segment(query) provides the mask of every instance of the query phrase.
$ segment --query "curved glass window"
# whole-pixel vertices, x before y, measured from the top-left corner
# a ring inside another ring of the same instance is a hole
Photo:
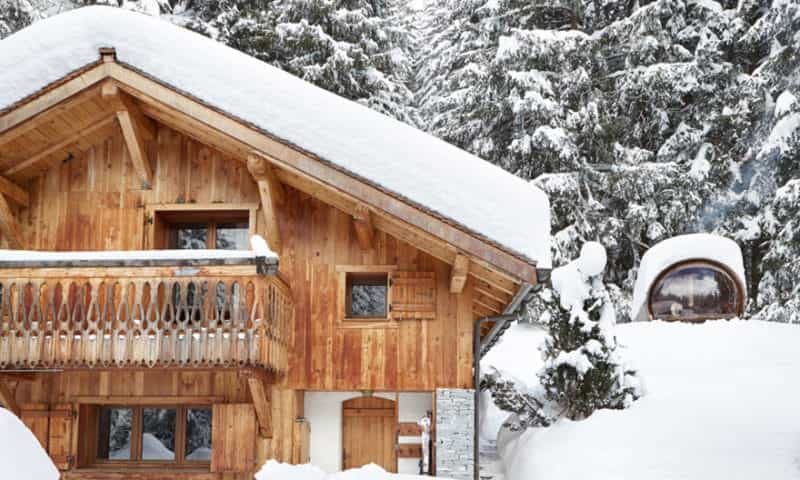
[[[734,316],[738,314],[742,298],[742,293],[737,283],[728,272],[712,264],[700,262],[692,262],[674,267],[661,276],[652,287],[650,294],[649,307],[653,319],[676,320],[702,320]]]

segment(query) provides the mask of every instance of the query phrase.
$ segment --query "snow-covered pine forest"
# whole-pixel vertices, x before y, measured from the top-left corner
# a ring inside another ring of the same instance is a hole
[[[800,323],[800,127],[800,2],[789,0],[392,0],[0,0],[0,39],[36,20],[89,3],[108,3],[158,16],[209,36],[343,96],[418,127],[474,153],[542,187],[552,197],[556,266],[574,257],[585,240],[599,240],[608,250],[607,282],[621,321],[625,320],[638,262],[645,250],[658,241],[685,232],[714,231],[736,239],[745,254],[751,317]]]

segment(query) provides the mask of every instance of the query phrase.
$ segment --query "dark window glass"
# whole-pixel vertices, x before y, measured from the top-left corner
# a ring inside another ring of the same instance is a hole
[[[728,273],[711,265],[703,264],[689,264],[677,268],[663,276],[652,289],[650,299],[650,306],[654,319],[709,319],[736,315],[741,294],[737,284]]]
[[[142,460],[175,460],[175,440],[176,410],[165,408],[144,408],[142,411]]]
[[[186,460],[195,461],[208,461],[211,457],[211,452],[212,410],[209,408],[188,408],[186,415],[186,443],[185,447],[186,455]]]
[[[347,316],[350,318],[386,318],[387,312],[388,274],[384,273],[347,273]]]
[[[131,457],[131,447],[133,416],[133,410],[129,408],[103,407],[99,409],[98,422],[98,433],[97,458],[107,460],[129,460]]]
[[[173,249],[207,249],[208,229],[206,225],[176,225],[169,228],[168,248]]]
[[[215,248],[219,249],[236,250],[245,250],[249,249],[249,229],[247,223],[232,223],[230,224],[218,224],[216,228],[216,235]]]

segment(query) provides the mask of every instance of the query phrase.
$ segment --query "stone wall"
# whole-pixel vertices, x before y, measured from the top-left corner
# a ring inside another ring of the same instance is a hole
[[[474,389],[436,389],[436,476],[458,480],[470,480],[474,478]]]

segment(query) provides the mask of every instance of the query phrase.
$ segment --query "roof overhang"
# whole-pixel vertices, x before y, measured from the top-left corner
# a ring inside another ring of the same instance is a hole
[[[255,151],[277,167],[282,181],[305,190],[324,192],[324,200],[351,215],[358,205],[367,205],[375,214],[375,227],[415,245],[423,240],[428,244],[427,252],[453,265],[457,255],[466,255],[470,260],[469,271],[471,275],[497,285],[506,292],[516,293],[518,284],[525,283],[535,285],[538,281],[536,262],[521,256],[479,234],[449,220],[408,199],[380,187],[304,150],[302,146],[289,144],[250,124],[205,103],[117,60],[112,49],[103,49],[97,62],[90,64],[5,110],[0,115],[0,139],[24,128],[27,122],[54,109],[75,96],[82,95],[105,82],[112,81],[122,90],[142,103],[145,113],[168,125],[196,135],[198,139],[244,160]]]

